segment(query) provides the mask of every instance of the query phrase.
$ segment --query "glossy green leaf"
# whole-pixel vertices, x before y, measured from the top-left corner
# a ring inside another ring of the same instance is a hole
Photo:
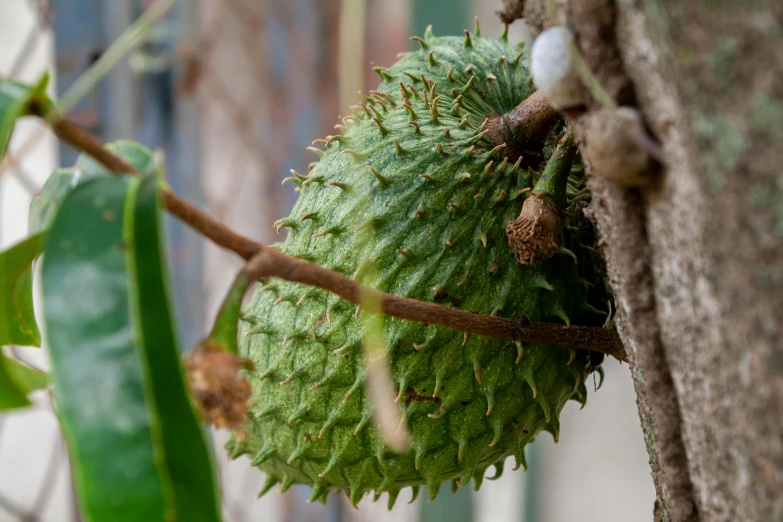
[[[204,434],[189,401],[179,360],[168,294],[167,264],[161,241],[161,218],[155,177],[116,176],[94,179],[78,185],[65,198],[48,235],[42,272],[47,337],[53,365],[52,377],[62,426],[69,449],[79,499],[86,521],[179,521],[212,522],[220,520],[213,462]]]
[[[16,383],[9,370],[11,361],[0,353],[0,411],[4,411],[14,409],[28,407],[30,403],[21,387]]]
[[[0,345],[11,345],[40,346],[40,334],[34,315],[32,291],[32,263],[39,254],[43,241],[43,234],[36,234],[19,243],[0,254]]]
[[[144,337],[143,352],[149,377],[148,388],[156,396],[156,407],[161,426],[161,442],[165,450],[166,469],[171,479],[178,520],[209,521],[219,520],[219,502],[210,450],[207,445],[202,428],[190,401],[179,357],[178,341],[175,336],[168,289],[170,285],[167,270],[168,264],[160,237],[164,226],[159,209],[162,205],[156,179],[148,176],[140,185],[131,229],[126,226],[126,234],[134,260],[128,259],[136,285],[135,294],[137,307],[135,318],[137,328]]]
[[[153,153],[147,148],[136,142],[128,140],[118,140],[108,144],[107,143],[106,148],[122,158],[139,172],[144,175],[154,175],[158,174],[158,169],[155,163]],[[84,181],[96,177],[112,175],[111,171],[88,155],[83,153],[78,156],[74,169],[81,172]]]
[[[31,107],[34,102],[40,103],[51,104],[44,94],[48,83],[48,75],[44,75],[37,85],[29,85],[12,80],[0,80],[0,157],[5,155],[16,121],[21,117],[32,114]]]
[[[26,395],[35,390],[46,387],[49,383],[48,377],[45,373],[9,358],[0,352],[0,411],[27,407],[31,404]]]
[[[5,358],[4,363],[5,369],[12,380],[23,393],[27,394],[33,391],[44,388],[49,385],[49,378],[46,373],[22,363],[12,359]]]
[[[44,230],[49,227],[54,218],[65,195],[79,183],[80,177],[75,176],[73,168],[55,170],[49,177],[40,192],[31,201],[29,212],[29,216],[28,229],[30,233],[38,232]]]
[[[109,177],[113,174],[89,156],[81,153],[74,168],[60,169],[53,172],[38,195],[31,201],[29,217],[29,227],[31,232],[35,232],[45,229],[50,225],[56,214],[65,195],[78,185],[89,180],[101,177]],[[122,158],[140,172],[146,175],[153,175],[162,176],[156,166],[152,152],[138,143],[126,140],[119,140],[107,145],[107,148]]]

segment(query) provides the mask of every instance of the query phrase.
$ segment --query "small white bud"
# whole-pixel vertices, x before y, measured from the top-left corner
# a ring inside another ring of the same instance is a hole
[[[569,47],[574,38],[569,31],[562,27],[552,27],[541,33],[533,43],[531,54],[531,69],[533,80],[537,88],[547,99],[553,108],[557,110],[563,110],[577,107],[583,105],[585,100],[585,91],[581,80],[574,66]]]
[[[651,161],[649,152],[643,145],[646,134],[639,111],[630,107],[621,107],[614,111],[607,109],[600,109],[588,114],[585,129],[585,153],[596,173],[609,181],[625,187],[636,187],[644,185],[650,180],[647,174]]]

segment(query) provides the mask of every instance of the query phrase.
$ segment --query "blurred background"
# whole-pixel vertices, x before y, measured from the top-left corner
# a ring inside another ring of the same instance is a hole
[[[484,35],[501,35],[502,26],[493,12],[501,7],[497,0],[180,0],[155,27],[144,33],[141,45],[127,55],[68,114],[104,139],[132,138],[160,151],[166,161],[168,181],[176,192],[251,238],[267,243],[279,241],[271,224],[288,212],[296,196],[290,185],[280,186],[290,169],[304,172],[316,156],[305,149],[313,140],[331,133],[348,107],[358,101],[357,91],[373,89],[378,83],[371,64],[389,66],[399,53],[414,48],[409,38],[433,23],[435,35],[460,34],[479,16]],[[651,520],[654,494],[628,367],[607,359],[605,386],[591,395],[583,412],[571,401],[563,413],[560,443],[544,433],[528,451],[529,471],[507,472],[498,481],[485,481],[480,493],[464,488],[453,496],[446,487],[433,504],[421,497],[410,505],[405,491],[393,511],[387,512],[385,497],[375,504],[367,497],[355,511],[342,496],[330,497],[327,506],[307,504],[308,488],[294,487],[283,495],[273,491],[260,500],[255,499],[264,477],[243,458],[229,463],[222,448],[226,434],[214,433],[227,522],[391,521],[506,522],[621,522]],[[2,0],[0,15],[0,75],[34,81],[47,69],[53,73],[52,95],[62,95],[153,2],[145,0]],[[78,521],[64,446],[46,393],[40,393],[36,408],[0,417],[0,521]],[[187,348],[206,333],[209,320],[239,264],[234,257],[202,241],[173,220],[169,224],[172,265],[183,347]],[[12,160],[0,175],[0,249],[13,244],[26,235],[28,205],[54,167],[73,164],[76,152],[59,144],[34,121],[22,121],[10,146]],[[48,364],[41,350],[11,347],[8,354],[41,368]],[[511,26],[511,40],[530,40],[522,21]]]

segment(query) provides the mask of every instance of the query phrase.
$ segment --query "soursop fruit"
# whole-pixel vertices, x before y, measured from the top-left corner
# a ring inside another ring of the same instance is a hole
[[[577,255],[557,255],[537,265],[518,264],[506,238],[506,224],[515,219],[541,174],[542,164],[565,129],[562,121],[529,157],[507,155],[530,144],[495,144],[487,130],[487,118],[510,111],[532,93],[527,60],[520,46],[466,32],[466,37],[434,37],[428,29],[417,51],[408,53],[389,69],[377,69],[382,82],[344,122],[343,133],[317,141],[319,160],[307,174],[287,178],[301,194],[290,216],[275,223],[289,234],[280,251],[328,267],[384,292],[443,304],[472,312],[541,321],[595,322],[590,292],[602,285],[598,257],[589,247],[582,224],[572,212],[559,242]],[[280,482],[283,492],[295,483],[311,485],[312,499],[324,501],[330,490],[345,490],[354,506],[367,492],[388,492],[390,508],[402,488],[426,485],[432,499],[446,480],[455,488],[474,480],[477,489],[490,465],[501,475],[505,458],[513,454],[517,467],[526,466],[524,448],[543,429],[559,437],[559,413],[568,399],[586,400],[585,378],[591,369],[588,352],[534,343],[517,344],[402,320],[385,319],[386,353],[395,383],[398,405],[413,438],[411,451],[399,455],[387,447],[372,421],[373,407],[364,386],[366,373],[362,350],[363,315],[356,306],[326,291],[272,279],[258,290],[244,316],[248,330],[241,340],[241,351],[256,367],[246,375],[254,392],[243,439],[234,438],[227,446],[233,457],[245,455],[268,476],[262,494]],[[574,158],[567,189],[572,196],[583,187],[581,163]]]

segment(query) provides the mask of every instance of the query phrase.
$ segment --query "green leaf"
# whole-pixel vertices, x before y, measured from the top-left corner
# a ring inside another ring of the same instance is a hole
[[[49,78],[45,73],[37,85],[29,85],[12,80],[0,80],[0,158],[5,155],[15,124],[16,120],[24,116],[33,114],[33,105],[43,103],[47,108],[53,104],[46,97],[45,92]]]
[[[197,420],[185,387],[169,305],[167,264],[161,240],[160,196],[155,177],[116,176],[91,180],[78,185],[65,198],[48,235],[42,272],[47,337],[53,366],[52,377],[62,425],[69,451],[81,506],[86,520],[123,522],[176,520],[200,522],[220,521],[214,466],[202,427]]]
[[[0,345],[11,345],[40,346],[40,334],[34,315],[32,291],[32,263],[39,254],[43,241],[43,235],[39,233],[28,238],[0,254]]]
[[[118,140],[108,144],[105,147],[123,159],[132,166],[140,173],[144,175],[158,175],[158,169],[155,163],[153,153],[147,148],[136,142],[128,140]],[[103,176],[104,177],[113,175],[111,171],[88,155],[82,152],[79,156],[75,165],[75,170],[82,170],[81,174],[85,180]]]
[[[23,393],[27,394],[33,391],[47,387],[49,384],[49,378],[46,373],[22,363],[11,359],[5,358],[3,363],[8,374],[13,381]]]
[[[8,358],[0,352],[0,411],[23,408],[31,405],[26,395],[35,390],[46,387],[49,383],[48,376],[43,372]]]
[[[15,381],[12,376],[9,370],[11,361],[0,353],[0,411],[4,411],[14,409],[28,407],[30,403],[25,393]]]
[[[35,233],[44,230],[50,226],[65,195],[80,182],[80,177],[75,177],[74,169],[57,169],[50,175],[40,192],[31,201],[29,213],[29,223],[28,228],[30,233]]]
[[[31,232],[36,232],[48,228],[55,216],[65,195],[78,185],[92,179],[109,177],[113,175],[110,171],[86,154],[81,154],[73,168],[63,169],[58,169],[49,177],[41,191],[31,202],[29,217],[29,227]],[[138,143],[126,140],[119,140],[106,145],[107,148],[122,158],[142,174],[162,176],[155,164],[152,152]]]

